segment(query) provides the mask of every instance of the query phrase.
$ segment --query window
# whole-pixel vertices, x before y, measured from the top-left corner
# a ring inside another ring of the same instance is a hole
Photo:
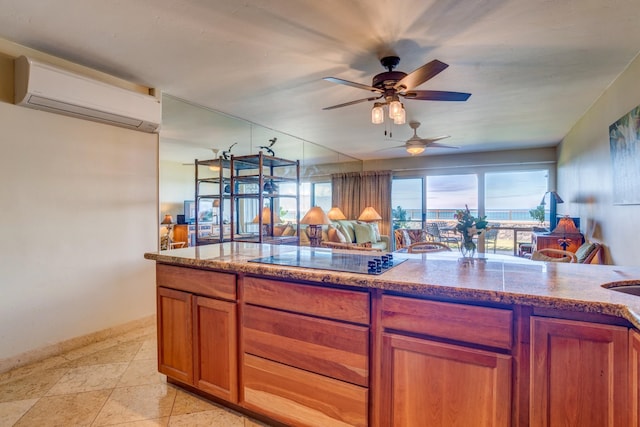
[[[422,228],[423,224],[423,178],[408,178],[404,179],[392,179],[392,195],[391,197],[393,228]]]
[[[456,210],[463,209],[467,205],[475,217],[478,213],[478,178],[477,174],[465,174],[463,175],[441,175],[427,176],[426,194],[427,206],[427,221],[445,221],[453,223]]]
[[[492,172],[485,174],[485,212],[489,221],[505,222],[529,222],[534,221],[528,211],[536,208],[539,204],[548,187],[548,170],[532,170],[526,171]]]
[[[331,182],[320,182],[311,184],[311,206],[318,206],[323,209],[326,214],[331,208],[332,206],[332,186]]]

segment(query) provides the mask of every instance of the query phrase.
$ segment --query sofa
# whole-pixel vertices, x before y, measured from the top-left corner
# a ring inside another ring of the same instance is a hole
[[[332,224],[323,226],[322,237],[322,246],[326,247],[346,249],[371,249],[379,251],[390,251],[391,247],[390,243],[389,236],[379,234],[379,230],[376,223],[367,223],[355,220],[339,220],[331,222]],[[274,235],[291,236],[295,236],[296,226],[284,224],[275,226],[274,231]],[[300,225],[299,245],[303,246],[309,246],[309,240],[306,225]]]

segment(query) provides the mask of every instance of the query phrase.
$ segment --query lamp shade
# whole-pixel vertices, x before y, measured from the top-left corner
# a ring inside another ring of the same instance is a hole
[[[270,224],[271,222],[271,211],[269,207],[263,207],[262,212],[262,216],[263,224]],[[277,216],[275,216],[274,221],[275,224],[281,223],[282,219]],[[251,221],[254,223],[259,223],[259,215],[255,215],[257,216]]]
[[[345,220],[347,219],[343,212],[337,207],[332,207],[327,214],[328,218],[331,220]]]
[[[173,220],[171,215],[170,214],[166,214],[164,218],[160,224],[167,225],[173,224]]]
[[[381,220],[382,218],[373,207],[369,206],[364,209],[358,218],[358,220],[368,222]]]
[[[580,233],[572,219],[568,216],[564,216],[558,221],[558,225],[553,231],[554,234],[578,234]]]
[[[563,199],[560,197],[556,191],[549,191],[544,194],[541,202],[540,205],[546,205],[545,200],[546,194],[550,194],[550,200],[554,201],[559,204],[564,203]]]
[[[330,218],[327,215],[320,207],[315,206],[310,209],[300,221],[300,224],[314,225],[331,224]]]

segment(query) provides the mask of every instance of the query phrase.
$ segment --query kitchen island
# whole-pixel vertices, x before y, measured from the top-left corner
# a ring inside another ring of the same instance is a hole
[[[640,334],[640,298],[606,289],[600,285],[640,280],[640,268],[539,263],[513,257],[488,256],[471,262],[461,259],[457,253],[394,254],[395,266],[378,275],[254,262],[257,258],[324,260],[317,264],[324,267],[331,250],[234,242],[144,254],[157,262],[159,369],[172,382],[240,410],[288,425],[450,426],[455,425],[494,426],[560,425],[593,426],[637,425]]]

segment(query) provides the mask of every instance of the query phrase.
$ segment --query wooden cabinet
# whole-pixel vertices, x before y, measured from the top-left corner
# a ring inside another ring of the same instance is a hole
[[[455,425],[492,426],[511,426],[512,400],[512,355],[473,347],[478,345],[500,348],[510,351],[512,346],[512,314],[510,310],[383,295],[381,303],[381,324],[385,331],[382,335],[381,378],[381,395],[379,399],[378,417],[380,426],[439,426],[443,427]]]
[[[531,346],[530,425],[534,427],[542,426],[615,427],[627,425],[627,409],[629,405],[627,384],[628,374],[628,329],[623,327],[560,319],[543,318],[533,316],[531,320]]]
[[[566,250],[575,253],[584,241],[584,236],[579,233],[562,235],[564,234],[541,233],[532,233],[533,250],[538,250],[547,248],[556,249],[564,249],[560,244],[560,240],[566,240],[567,245]]]
[[[511,409],[511,356],[423,339],[391,334],[383,334],[383,351],[382,400],[385,404],[380,416],[380,426],[420,427],[424,426],[445,427],[456,425],[482,427],[510,425]]]
[[[159,371],[170,377],[186,383],[193,384],[193,351],[192,299],[189,293],[166,288],[160,287],[157,290],[157,309],[158,361]]]
[[[370,309],[369,292],[364,292],[307,285],[252,277],[246,277],[243,282],[242,346],[243,350],[242,405],[285,423],[300,426],[320,426],[337,425],[368,426],[369,384],[369,327]]]
[[[185,242],[184,248],[189,246],[189,226],[186,224],[178,224],[173,226],[173,234],[172,241],[176,243],[179,242]]]
[[[630,412],[630,425],[634,427],[640,426],[640,333],[634,330],[630,330],[629,339],[629,384],[630,388],[629,393],[630,400],[629,404]]]
[[[234,403],[238,402],[237,381],[237,357],[236,304],[229,302],[199,296],[195,297],[194,310],[194,385],[199,389],[213,395]]]
[[[231,274],[184,268],[157,264],[158,367],[159,371],[171,378],[233,403],[238,402],[237,351],[237,328],[235,276]]]

